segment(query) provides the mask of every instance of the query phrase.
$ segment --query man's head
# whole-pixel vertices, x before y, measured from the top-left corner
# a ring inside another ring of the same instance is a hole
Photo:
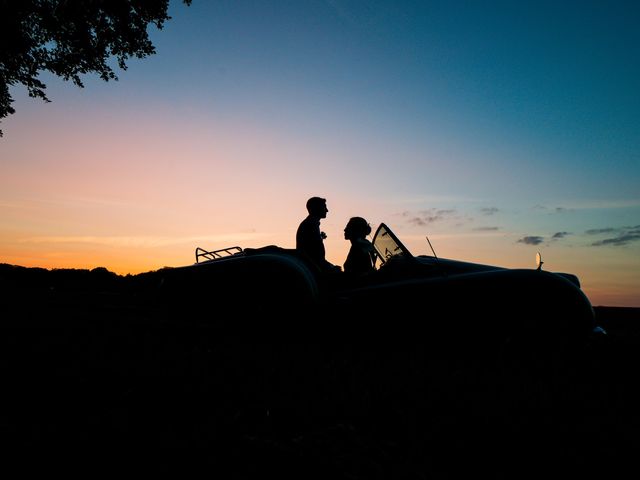
[[[309,215],[320,218],[325,218],[328,211],[326,204],[326,199],[318,197],[312,197],[307,201],[306,205]]]

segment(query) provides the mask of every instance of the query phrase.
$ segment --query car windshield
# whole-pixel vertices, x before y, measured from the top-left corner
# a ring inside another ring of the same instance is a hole
[[[389,228],[382,222],[374,235],[373,244],[377,254],[377,258],[380,258],[382,264],[386,263],[390,258],[398,256],[406,256],[411,257],[412,255]]]

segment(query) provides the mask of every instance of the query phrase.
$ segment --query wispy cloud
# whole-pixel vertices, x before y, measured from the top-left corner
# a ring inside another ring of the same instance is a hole
[[[640,240],[640,233],[633,234],[622,234],[617,237],[604,239],[603,240],[592,243],[592,246],[607,246],[605,245],[621,246],[626,245],[632,242]]]
[[[608,233],[612,233],[616,231],[618,229],[612,228],[603,228],[599,229],[591,229],[584,232],[588,235],[594,235]]]
[[[595,246],[623,246],[633,242],[640,241],[640,225],[634,226],[627,226],[616,228],[611,227],[605,228],[587,230],[585,233],[588,235],[597,235],[610,234],[607,238],[595,241],[590,245]]]
[[[569,208],[562,206],[551,207],[539,204],[532,206],[531,209],[543,212],[547,212],[549,214],[561,214],[570,212],[574,209],[573,208]]]
[[[540,236],[525,236],[517,241],[517,243],[522,243],[528,245],[538,245],[544,242],[544,237]]]
[[[418,217],[413,217],[408,220],[408,222],[411,224],[418,226],[423,226],[427,225],[427,221],[426,223],[422,218]]]
[[[501,228],[500,227],[494,226],[480,226],[482,227],[477,227],[472,230],[477,231],[482,231],[486,232],[493,231],[497,231]]]
[[[567,236],[572,234],[570,232],[562,231],[561,232],[557,232],[553,234],[552,239],[561,239]]]
[[[496,207],[483,207],[485,208],[480,208],[480,212],[484,215],[493,215],[499,212],[500,210]]]
[[[459,219],[456,209],[440,209],[430,208],[432,209],[421,210],[417,212],[410,212],[406,211],[401,214],[401,216],[406,217],[409,224],[420,226],[424,226],[445,220]]]

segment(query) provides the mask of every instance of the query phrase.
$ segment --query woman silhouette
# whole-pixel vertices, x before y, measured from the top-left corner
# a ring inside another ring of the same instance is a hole
[[[344,265],[344,272],[353,275],[363,275],[374,271],[374,249],[372,243],[365,238],[371,233],[371,228],[367,221],[361,217],[352,217],[348,222],[344,230],[344,235],[346,239],[351,241],[351,247]]]

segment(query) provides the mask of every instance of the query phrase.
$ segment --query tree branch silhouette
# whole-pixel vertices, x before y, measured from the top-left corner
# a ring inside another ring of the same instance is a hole
[[[47,71],[83,88],[80,75],[94,73],[106,81],[119,79],[108,63],[111,58],[115,59],[119,68],[126,71],[126,61],[132,57],[143,58],[156,53],[146,28],[151,24],[162,30],[165,21],[171,18],[167,13],[169,0],[0,0],[0,120],[14,113],[13,102],[9,89],[12,85],[22,85],[27,88],[29,96],[49,102],[45,92],[46,86],[38,77],[40,73]],[[183,0],[183,4],[190,5],[192,0]]]

